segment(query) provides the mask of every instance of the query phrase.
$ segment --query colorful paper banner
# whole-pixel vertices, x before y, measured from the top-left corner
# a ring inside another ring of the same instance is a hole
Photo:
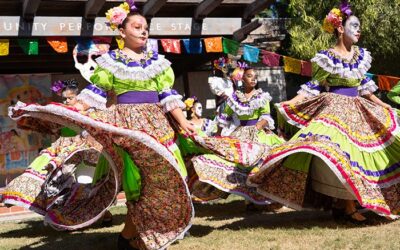
[[[0,56],[5,56],[9,55],[9,39],[0,39]]]
[[[256,63],[259,61],[259,56],[260,50],[256,47],[255,47],[248,45],[244,45],[243,48],[243,56],[244,60],[251,62]]]
[[[240,45],[240,42],[233,40],[228,39],[223,37],[223,52],[228,54],[235,55],[235,57],[238,53]]]
[[[301,72],[301,61],[297,59],[285,56],[283,56],[284,62],[284,71],[290,73],[300,74]]]
[[[30,55],[38,55],[39,50],[38,43],[38,39],[17,39],[18,43],[22,49],[25,54]]]
[[[278,67],[280,65],[280,61],[281,55],[277,54],[273,52],[265,51],[266,50],[262,51],[263,56],[262,57],[262,62],[266,65],[270,67]]]
[[[222,43],[222,37],[211,37],[209,38],[205,38],[204,40],[205,48],[207,53],[218,53],[223,52]]]
[[[180,40],[178,39],[161,39],[161,43],[163,48],[165,52],[170,53],[180,54],[181,52]]]
[[[201,54],[203,49],[202,48],[202,44],[201,39],[184,39],[182,40],[184,45],[185,51],[189,54]]]
[[[66,37],[47,37],[46,39],[49,45],[58,53],[67,53],[68,51],[68,46]]]

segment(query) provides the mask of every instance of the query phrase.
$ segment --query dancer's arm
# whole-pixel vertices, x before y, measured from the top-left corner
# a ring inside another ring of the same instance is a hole
[[[170,111],[171,114],[178,123],[182,129],[186,132],[190,134],[195,134],[195,129],[193,125],[185,118],[183,113],[181,109],[179,108],[177,108]]]
[[[369,94],[362,96],[377,104],[385,108],[391,108],[391,106],[390,105],[385,103],[379,99],[379,98],[374,95],[374,94],[371,93]]]
[[[303,94],[299,94],[290,100],[282,102],[281,104],[291,105],[296,103],[299,102],[300,102],[306,98],[307,97]]]

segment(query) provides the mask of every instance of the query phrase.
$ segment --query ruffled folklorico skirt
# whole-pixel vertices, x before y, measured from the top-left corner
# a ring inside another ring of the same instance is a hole
[[[61,137],[54,142],[50,147],[40,152],[40,154],[28,167],[23,174],[13,179],[2,192],[3,196],[3,203],[7,205],[15,205],[24,207],[41,215],[46,216],[45,221],[57,228],[63,229],[63,226],[58,223],[57,219],[51,212],[51,207],[56,203],[60,204],[65,202],[70,196],[76,186],[77,179],[74,174],[78,165],[82,163],[92,167],[96,166],[99,156],[102,150],[102,146],[98,143],[89,135],[78,135],[73,137]],[[108,207],[106,199],[102,207]]]
[[[400,154],[399,119],[394,110],[383,108],[361,97],[352,97],[331,93],[324,93],[294,105],[276,105],[281,116],[291,125],[300,128],[290,141],[272,149],[269,156],[253,170],[248,179],[248,184],[255,187],[260,194],[296,209],[300,209],[307,206],[305,198],[307,193],[312,190],[331,196],[348,199],[357,199],[362,206],[380,214],[393,215],[400,213]],[[311,179],[313,189],[307,189],[307,179]],[[320,158],[316,161],[312,159],[316,157]],[[327,174],[333,178],[326,178]]]
[[[35,121],[42,126],[56,123],[68,127],[78,127],[88,132],[103,148],[102,154],[105,155],[112,171],[101,180],[97,181],[95,185],[86,185],[76,184],[73,195],[66,202],[51,207],[51,214],[58,219],[58,225],[65,229],[74,229],[88,225],[100,217],[107,207],[103,203],[112,203],[121,187],[128,183],[122,183],[124,166],[127,157],[131,159],[140,172],[141,184],[140,194],[136,200],[127,201],[128,215],[136,226],[141,239],[139,248],[148,249],[158,249],[166,247],[177,239],[181,238],[190,227],[194,212],[186,182],[181,174],[182,170],[173,152],[174,131],[170,125],[161,107],[156,104],[128,104],[114,105],[105,110],[99,110],[87,113],[69,109],[62,105],[51,104],[43,106],[33,104],[29,105],[20,103],[9,109],[10,117],[19,121],[29,119],[30,128],[34,128]],[[120,153],[121,149],[128,154],[127,156]]]
[[[249,173],[257,162],[257,152],[251,150],[247,151],[240,147],[238,141],[249,142],[250,146],[253,142],[254,148],[258,143],[264,150],[261,155],[265,155],[269,150],[269,146],[280,145],[283,141],[270,130],[259,130],[254,126],[241,126],[236,128],[229,137],[225,138],[232,143],[216,143],[214,147],[221,147],[225,150],[234,152],[234,156],[232,159],[226,158],[221,158],[219,154],[206,154],[195,157],[192,160],[195,171],[200,181],[211,185],[216,188],[225,192],[239,195],[252,202],[258,204],[269,204],[269,200],[265,197],[257,193],[256,189],[247,185],[246,181]],[[255,156],[255,158],[251,161],[243,161],[242,158],[251,158],[247,154]],[[209,188],[208,190],[213,190]]]

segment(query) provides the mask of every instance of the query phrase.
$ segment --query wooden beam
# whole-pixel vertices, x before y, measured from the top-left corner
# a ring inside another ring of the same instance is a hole
[[[22,6],[22,16],[25,20],[29,20],[29,21],[33,20],[34,16],[35,16],[41,1],[42,0],[24,0]]]
[[[85,19],[92,20],[94,20],[103,6],[105,4],[106,0],[89,0],[86,2],[84,15]]]
[[[204,0],[197,6],[195,11],[194,14],[194,18],[197,20],[205,18],[205,17],[221,4],[223,0]]]
[[[243,19],[248,20],[249,20],[255,16],[257,14],[267,8],[273,3],[276,2],[273,0],[257,0],[247,6],[245,10],[244,9]]]
[[[167,0],[149,0],[143,7],[143,15],[146,17],[151,17],[155,16],[156,13],[166,4]]]
[[[106,17],[97,17],[91,22],[87,22],[83,17],[51,16],[38,16],[34,17],[33,21],[28,23],[21,20],[20,16],[0,16],[0,37],[26,37],[61,36],[114,36],[118,35],[118,31],[113,31],[105,25]],[[230,36],[235,31],[242,27],[242,18],[205,18],[201,22],[197,22],[192,18],[183,17],[179,18],[175,17],[159,17],[151,19],[150,26],[150,36],[180,36],[191,37],[210,36],[214,35],[218,36],[226,35]]]
[[[247,36],[249,34],[253,31],[258,28],[262,25],[262,22],[258,19],[255,20],[245,25],[233,33],[233,39],[237,41],[243,41]]]

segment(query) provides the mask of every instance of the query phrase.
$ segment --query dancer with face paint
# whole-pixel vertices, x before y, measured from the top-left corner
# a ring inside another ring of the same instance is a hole
[[[186,171],[178,148],[175,143],[175,132],[167,117],[168,116],[178,124],[180,129],[190,134],[195,133],[195,129],[184,116],[182,110],[185,106],[180,95],[172,88],[175,77],[170,62],[147,45],[149,30],[147,19],[140,14],[133,1],[129,0],[109,10],[106,14],[108,25],[113,29],[118,31],[124,43],[124,48],[109,51],[96,59],[97,66],[90,78],[92,84],[80,93],[83,103],[93,102],[103,104],[105,109],[98,109],[92,112],[83,112],[58,105],[20,105],[10,108],[11,118],[18,120],[28,117],[34,120],[46,120],[49,124],[60,123],[65,126],[73,126],[85,130],[103,146],[105,168],[110,170],[98,180],[95,187],[87,185],[76,191],[73,199],[68,200],[68,205],[53,207],[53,214],[63,228],[71,230],[87,226],[99,219],[114,200],[121,187],[125,192],[128,210],[123,229],[118,238],[118,249],[160,249],[165,248],[176,240],[182,237],[189,228],[194,214],[189,192],[185,181]],[[113,91],[117,96],[117,104],[106,107],[107,91]]]
[[[257,88],[257,78],[255,70],[240,62],[238,64],[243,71],[241,81],[243,84],[243,90],[237,90],[228,95],[225,108],[219,115],[217,120],[220,127],[225,128],[233,126],[233,132],[229,134],[229,138],[233,138],[243,141],[249,141],[259,143],[269,147],[281,144],[284,141],[271,131],[274,127],[274,122],[270,114],[270,104],[271,96],[260,88]],[[247,210],[256,210],[253,203],[263,205],[269,204],[269,201],[264,197],[256,193],[254,188],[248,187],[246,183],[246,178],[252,167],[250,166],[244,167],[240,164],[227,161],[216,155],[208,154],[193,158],[193,164],[200,181],[208,183],[219,189],[228,193],[234,193],[245,197],[249,202],[246,207]],[[235,120],[239,121],[238,125],[235,124]]]
[[[324,195],[333,199],[332,215],[337,219],[345,219],[357,224],[368,223],[366,217],[357,211],[356,200],[363,207],[387,216],[396,215],[400,208],[399,176],[400,150],[400,132],[397,115],[391,107],[377,98],[373,93],[377,88],[374,82],[365,75],[370,67],[372,58],[367,50],[354,45],[361,37],[361,25],[359,19],[353,15],[347,2],[343,2],[339,8],[332,9],[324,20],[323,29],[336,36],[337,42],[332,48],[318,52],[312,60],[312,80],[301,86],[297,96],[290,100],[276,105],[278,111],[285,120],[288,126],[296,126],[299,130],[290,141],[271,150],[270,154],[261,167],[254,170],[247,181],[262,194],[295,209],[301,209],[310,205],[306,197],[314,197]],[[311,185],[307,185],[307,180],[311,180]]]
[[[195,128],[197,133],[202,133],[207,136],[211,136],[215,134],[217,131],[216,124],[211,120],[206,118],[202,118],[203,108],[203,107],[200,101],[198,101],[197,97],[194,96],[185,100],[186,108],[186,112],[187,110],[189,118],[188,120],[192,123]]]

